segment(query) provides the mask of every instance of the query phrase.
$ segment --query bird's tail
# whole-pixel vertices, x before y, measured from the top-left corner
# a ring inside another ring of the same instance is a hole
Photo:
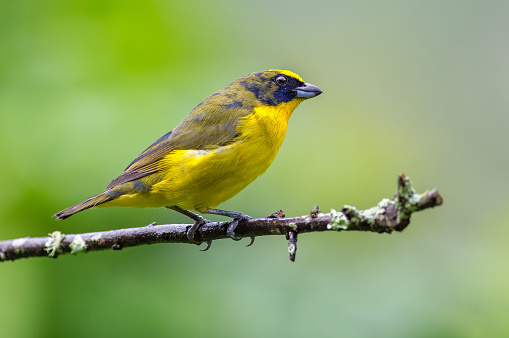
[[[108,190],[104,192],[99,194],[77,204],[67,208],[53,215],[57,220],[61,220],[66,219],[71,216],[77,213],[82,211],[96,206],[112,200],[119,196],[110,195]]]

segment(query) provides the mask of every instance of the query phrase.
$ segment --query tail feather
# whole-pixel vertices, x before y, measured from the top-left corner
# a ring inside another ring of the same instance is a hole
[[[108,191],[106,191],[100,194],[99,194],[77,204],[67,208],[53,215],[57,220],[61,220],[66,219],[71,216],[77,213],[90,208],[94,207],[98,205],[109,201],[115,198],[112,194],[108,194]]]

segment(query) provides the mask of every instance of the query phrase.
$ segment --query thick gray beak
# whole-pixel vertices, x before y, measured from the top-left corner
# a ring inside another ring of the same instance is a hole
[[[297,93],[296,97],[309,98],[315,97],[316,96],[322,93],[322,92],[318,87],[308,83],[304,83],[304,85],[296,88],[295,89]]]

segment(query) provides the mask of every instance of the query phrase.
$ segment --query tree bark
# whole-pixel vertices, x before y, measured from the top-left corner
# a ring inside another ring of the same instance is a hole
[[[358,210],[354,207],[345,205],[340,211],[333,210],[329,213],[322,213],[316,206],[310,214],[291,218],[285,218],[281,210],[266,218],[253,219],[239,222],[235,232],[236,236],[252,238],[271,235],[285,235],[289,241],[288,248],[291,260],[294,261],[297,248],[297,236],[304,233],[330,231],[362,231],[382,233],[387,233],[404,230],[409,224],[412,213],[437,206],[442,204],[442,198],[437,190],[429,190],[421,194],[416,193],[409,179],[401,173],[398,178],[398,191],[392,200],[386,198],[379,202],[377,206],[363,210]],[[191,224],[175,224],[157,225],[153,223],[143,227],[78,234],[64,234],[58,231],[53,232],[49,237],[40,237],[34,238],[28,237],[11,240],[0,241],[0,262],[23,258],[44,256],[55,258],[62,254],[85,252],[103,250],[120,250],[126,247],[159,243],[188,243],[187,232]],[[227,231],[229,221],[223,222],[212,222],[204,224],[195,232],[195,240],[209,243],[214,240],[229,238]]]

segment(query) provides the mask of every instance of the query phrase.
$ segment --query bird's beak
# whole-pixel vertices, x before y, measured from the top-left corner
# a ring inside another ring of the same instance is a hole
[[[318,87],[308,83],[304,83],[302,86],[295,88],[296,93],[297,93],[296,97],[307,98],[311,98],[316,96],[322,93],[322,91]]]

